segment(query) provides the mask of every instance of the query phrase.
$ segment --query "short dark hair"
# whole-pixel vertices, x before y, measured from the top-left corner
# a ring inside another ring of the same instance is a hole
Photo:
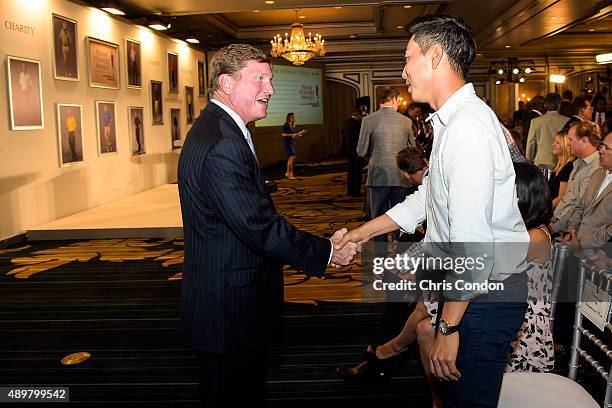
[[[289,112],[288,114],[287,112],[285,123],[288,123],[289,122],[289,118],[293,115],[294,115],[294,112]]]
[[[567,100],[570,101],[572,100],[573,94],[571,90],[566,90],[562,92],[562,97]]]
[[[550,93],[546,95],[544,105],[547,111],[554,111],[558,110],[560,102],[561,102],[561,98],[558,94],[554,93]]]
[[[573,109],[574,113],[572,114],[579,114],[581,110],[585,109],[587,106],[587,101],[586,97],[582,96],[578,96],[573,99],[572,104]]]
[[[572,103],[566,100],[562,100],[559,104],[558,111],[560,114],[569,117],[575,114],[577,112],[574,112],[574,108],[572,105]]]
[[[379,103],[385,103],[390,101],[394,98],[396,98],[399,96],[399,92],[397,89],[389,87],[384,87],[378,90]]]
[[[536,109],[540,111],[544,110],[544,107],[545,99],[542,95],[537,95],[532,98],[531,103],[532,109]]]
[[[427,15],[422,17],[418,18],[408,25],[407,30],[410,36],[419,46],[424,55],[434,44],[439,44],[448,58],[452,68],[462,79],[466,80],[472,63],[476,54],[476,44],[470,27],[460,18],[447,15]]]
[[[515,182],[518,200],[518,206],[527,230],[538,227],[543,224],[548,225],[552,217],[553,212],[551,196],[547,181],[542,172],[538,167],[532,164],[524,162],[514,162],[513,164],[516,176]]]
[[[250,45],[244,44],[230,44],[220,49],[211,59],[210,66],[209,95],[213,95],[219,88],[219,77],[224,74],[232,76],[244,68],[249,61],[253,61],[269,63],[268,57],[260,50]]]
[[[398,152],[396,157],[396,161],[399,168],[409,174],[413,174],[419,171],[424,169],[427,165],[422,151],[415,147],[407,147]]]

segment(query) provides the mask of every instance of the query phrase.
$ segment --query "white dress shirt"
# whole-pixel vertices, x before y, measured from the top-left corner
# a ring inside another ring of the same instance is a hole
[[[509,150],[501,127],[494,112],[476,95],[472,84],[468,83],[453,94],[438,111],[430,115],[427,120],[432,122],[435,136],[429,167],[429,172],[418,190],[388,211],[387,215],[406,231],[412,233],[418,225],[427,219],[427,229],[424,241],[436,243],[480,243],[472,256],[483,256],[482,248],[489,247],[492,251],[485,268],[475,277],[475,281],[493,280],[500,281],[519,271],[526,257],[529,237],[518,208],[514,170]],[[523,244],[512,246],[520,250],[512,256],[500,255],[500,243],[518,242]],[[487,291],[474,291],[464,299],[483,294]]]
[[[594,198],[595,199],[601,195],[601,194],[607,187],[612,181],[612,173],[610,170],[606,171],[606,175],[602,182],[597,194]]]
[[[249,131],[242,119],[239,115],[226,105],[218,100],[214,99],[209,100],[214,103],[223,109],[236,123],[242,132],[253,154],[257,160],[255,148]]]

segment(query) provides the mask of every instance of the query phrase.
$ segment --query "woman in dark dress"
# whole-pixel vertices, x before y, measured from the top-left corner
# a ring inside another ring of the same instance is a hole
[[[282,128],[283,146],[285,151],[288,156],[287,167],[285,175],[288,179],[293,180],[295,179],[294,172],[294,163],[296,158],[295,145],[295,139],[300,137],[306,132],[303,130],[298,132],[295,127],[295,116],[292,112],[287,114],[285,123]]]
[[[549,181],[549,187],[552,199],[553,199],[553,209],[555,208],[565,193],[570,175],[573,169],[573,162],[575,158],[571,153],[569,146],[566,129],[558,132],[552,145],[552,152],[557,158],[557,164],[553,169]]]

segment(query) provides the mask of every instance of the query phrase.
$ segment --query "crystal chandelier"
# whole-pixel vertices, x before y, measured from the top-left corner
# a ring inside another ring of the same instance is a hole
[[[284,38],[278,33],[271,42],[272,47],[271,54],[274,57],[282,57],[298,66],[302,65],[311,58],[325,55],[324,41],[318,33],[313,38],[310,32],[306,38],[302,24],[296,21],[294,24],[293,22],[290,37],[286,32]],[[295,9],[296,13],[296,20],[299,9]]]

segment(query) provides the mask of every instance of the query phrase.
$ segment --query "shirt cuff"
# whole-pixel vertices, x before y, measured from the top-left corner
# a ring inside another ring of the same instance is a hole
[[[330,264],[333,256],[334,249],[334,245],[332,241],[330,240],[329,239],[331,246],[331,248],[329,257],[328,261],[328,265]]]

